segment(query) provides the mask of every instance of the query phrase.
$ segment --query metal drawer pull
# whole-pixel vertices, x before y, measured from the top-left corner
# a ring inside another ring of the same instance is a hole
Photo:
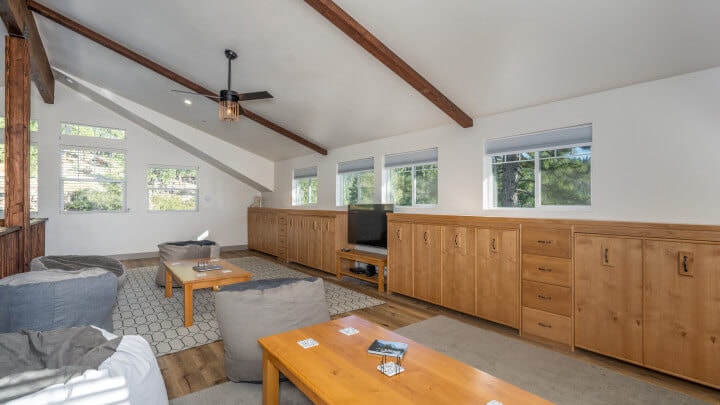
[[[539,267],[538,268],[539,271],[548,272],[552,272],[552,269],[551,268]]]
[[[552,328],[552,325],[550,324],[545,324],[541,322],[538,322],[538,325],[545,328]]]
[[[537,240],[537,243],[540,244],[551,244],[554,242],[551,240]]]
[[[550,296],[545,296],[541,294],[538,294],[537,297],[541,299],[550,300],[553,298]]]

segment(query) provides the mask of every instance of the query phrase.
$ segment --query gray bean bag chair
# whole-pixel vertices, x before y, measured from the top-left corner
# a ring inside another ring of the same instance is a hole
[[[220,332],[224,344],[226,373],[229,380],[236,382],[254,382],[258,383],[262,381],[262,350],[256,339],[262,337],[329,321],[330,316],[325,297],[323,279],[310,277],[301,279],[289,278],[252,281],[222,287],[215,295],[216,310]]]
[[[34,258],[30,264],[30,271],[43,271],[51,269],[68,270],[77,270],[95,267],[104,269],[109,271],[116,275],[118,290],[122,285],[126,277],[124,265],[118,260],[107,256],[93,255],[64,255],[60,256],[43,256]]]
[[[204,258],[220,258],[221,246],[211,241],[185,241],[183,242],[169,242],[158,245],[159,253],[159,263],[156,275],[156,284],[163,287],[165,286],[165,269],[164,262],[176,260]],[[181,287],[178,283],[173,280],[173,287]]]
[[[109,271],[97,267],[78,270],[60,270],[34,271],[12,275],[0,280],[0,333],[15,332],[24,329],[36,331],[44,331],[69,327],[94,325],[109,331],[113,331],[112,312],[117,298],[117,277]]]

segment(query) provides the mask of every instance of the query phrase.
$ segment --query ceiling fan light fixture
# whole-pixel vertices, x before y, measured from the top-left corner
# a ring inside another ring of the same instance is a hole
[[[220,120],[225,121],[238,121],[241,111],[239,100],[239,96],[234,92],[230,90],[222,90],[220,96],[218,114]]]

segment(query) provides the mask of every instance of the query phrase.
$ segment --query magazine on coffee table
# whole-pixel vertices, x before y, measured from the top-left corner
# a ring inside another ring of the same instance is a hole
[[[387,356],[391,357],[402,358],[406,352],[408,347],[407,343],[392,341],[381,340],[377,339],[368,347],[368,353],[383,356]]]

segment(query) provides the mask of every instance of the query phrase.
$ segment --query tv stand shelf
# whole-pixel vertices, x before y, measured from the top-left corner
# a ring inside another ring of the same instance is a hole
[[[336,253],[336,272],[337,278],[342,278],[342,276],[348,276],[373,283],[377,284],[378,288],[378,292],[385,292],[385,277],[384,273],[387,260],[386,255],[352,249],[348,251],[338,250]],[[371,277],[363,274],[358,274],[350,271],[350,266],[344,261],[355,261],[375,265],[377,270],[377,274]]]

